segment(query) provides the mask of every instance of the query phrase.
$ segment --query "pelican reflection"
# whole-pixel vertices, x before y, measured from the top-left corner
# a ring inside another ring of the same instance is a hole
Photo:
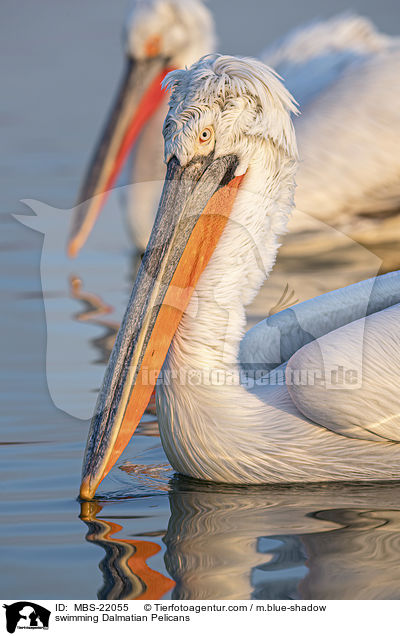
[[[387,485],[289,487],[263,488],[219,487],[177,479],[170,493],[171,516],[164,541],[166,545],[165,563],[176,584],[171,596],[175,599],[391,599],[400,598],[400,510],[398,502],[399,486]],[[385,510],[379,508],[385,501]]]
[[[102,599],[159,599],[168,594],[175,600],[195,599],[400,599],[400,519],[399,486],[388,484],[290,486],[284,487],[237,487],[208,484],[178,477],[168,481],[168,471],[161,466],[155,476],[131,465],[127,471],[135,480],[149,487],[148,504],[141,499],[141,506],[154,507],[153,493],[169,489],[170,517],[167,530],[156,527],[152,517],[142,519],[141,524],[149,522],[145,532],[138,532],[137,498],[124,500],[124,516],[115,508],[122,500],[106,500],[107,515],[98,503],[83,503],[81,517],[90,529],[85,539],[102,547],[106,551],[99,566],[105,580],[97,596]],[[170,578],[148,566],[147,560],[160,551],[160,544],[142,539],[150,538],[163,537],[165,548],[164,561]],[[133,533],[141,539],[119,538]]]
[[[147,565],[147,559],[160,552],[160,546],[156,543],[151,541],[127,539],[114,536],[124,530],[121,525],[107,519],[102,519],[95,516],[101,513],[102,506],[94,502],[83,502],[81,506],[81,513],[80,517],[86,524],[89,530],[86,536],[86,540],[102,547],[106,553],[99,566],[103,575],[103,585],[97,595],[99,599],[158,599],[163,597],[168,591],[174,587],[174,582]]]

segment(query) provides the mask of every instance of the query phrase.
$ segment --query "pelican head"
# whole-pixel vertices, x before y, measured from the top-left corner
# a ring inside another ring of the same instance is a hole
[[[104,203],[107,193],[113,186],[128,154],[145,124],[163,103],[164,97],[161,87],[162,80],[170,70],[189,65],[201,56],[214,50],[215,34],[211,15],[200,0],[142,0],[137,3],[125,23],[123,35],[125,58],[126,58],[124,75],[108,119],[95,149],[81,188],[71,230],[68,246],[69,256],[75,256],[86,240]]]
[[[123,36],[125,53],[129,57],[136,60],[140,60],[159,55],[168,60],[171,66],[178,68],[190,65],[203,55],[212,51],[215,45],[215,33],[213,20],[210,12],[200,0],[140,0],[135,6],[125,23]]]
[[[245,207],[243,197],[244,191],[257,185],[263,203],[253,212],[260,215],[261,222],[269,223],[266,201],[280,198],[279,182],[286,178],[290,195],[277,205],[288,210],[292,203],[296,146],[290,112],[295,110],[291,97],[270,68],[255,60],[213,55],[204,57],[189,69],[173,71],[166,77],[165,86],[171,90],[170,107],[164,126],[166,178],[154,226],[110,360],[92,421],[84,460],[81,498],[92,499],[98,485],[114,464],[129,441],[147,405],[172,340],[202,273],[208,267],[233,210]]]

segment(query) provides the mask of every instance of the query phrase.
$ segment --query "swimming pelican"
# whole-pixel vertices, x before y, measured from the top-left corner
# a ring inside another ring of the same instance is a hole
[[[156,220],[105,375],[89,433],[80,492],[83,499],[90,499],[129,441],[143,413],[160,372],[163,380],[157,387],[157,412],[162,445],[173,468],[184,475],[209,481],[250,484],[278,482],[385,479],[400,478],[400,397],[395,389],[400,373],[400,336],[397,323],[400,315],[400,273],[386,274],[373,283],[367,280],[300,304],[268,318],[244,335],[245,309],[272,268],[292,206],[297,152],[291,113],[295,109],[290,95],[270,69],[258,61],[227,56],[207,56],[188,69],[169,73],[166,84],[171,89],[170,108],[164,125],[166,178]],[[287,381],[299,370],[313,371],[336,365],[354,369],[359,331],[363,336],[362,382],[354,388],[329,387],[329,380],[305,384]],[[264,376],[268,380],[249,388],[240,366],[271,362],[271,348],[275,350],[275,369]],[[282,374],[287,382],[274,381]],[[276,331],[281,335],[276,347]]]
[[[86,203],[75,208],[68,248],[69,256],[75,256],[87,239],[106,198],[106,193],[113,187],[130,151],[135,146],[132,171],[132,183],[143,183],[139,195],[134,190],[130,192],[128,211],[128,226],[134,243],[141,253],[146,247],[156,211],[165,174],[162,149],[162,126],[167,110],[167,96],[161,89],[161,82],[169,70],[189,66],[200,57],[214,50],[215,42],[214,28],[211,15],[200,0],[151,0],[136,3],[126,22],[123,35],[126,61],[124,75],[108,119],[95,149],[80,191],[78,201]]]
[[[400,131],[398,76],[400,72],[400,48],[397,39],[378,33],[368,19],[355,15],[344,15],[296,29],[279,42],[265,50],[260,58],[279,72],[299,103],[302,114],[295,122],[301,161],[297,177],[296,206],[300,211],[343,229],[351,229],[359,219],[398,210],[400,202],[399,178],[400,159],[396,144]],[[162,125],[166,112],[166,100],[158,86],[168,69],[188,66],[201,56],[214,50],[215,37],[212,16],[200,0],[150,0],[136,6],[125,27],[126,74],[103,134],[95,151],[79,196],[79,201],[89,201],[76,208],[68,247],[70,255],[75,255],[84,243],[104,202],[104,192],[112,188],[127,155],[135,144],[131,170],[132,183],[141,183],[140,188],[130,190],[128,204],[128,224],[134,244],[140,253],[144,252],[151,230],[165,172],[162,162]],[[292,220],[293,229],[301,229],[305,216],[295,214]]]

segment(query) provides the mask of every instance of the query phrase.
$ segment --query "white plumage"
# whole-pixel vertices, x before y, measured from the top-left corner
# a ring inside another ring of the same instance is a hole
[[[215,34],[213,20],[210,12],[200,0],[137,0],[124,25],[124,45],[125,53],[135,59],[142,59],[148,56],[146,45],[150,38],[159,39],[159,48],[158,53],[169,59],[171,64],[179,68],[191,64],[200,57],[215,47]]]
[[[297,178],[296,207],[306,213],[345,230],[353,229],[358,216],[366,217],[398,210],[400,206],[400,158],[396,148],[396,140],[400,127],[398,77],[400,70],[400,40],[379,33],[367,19],[357,16],[345,15],[292,32],[279,44],[266,50],[261,57],[284,77],[286,85],[299,102],[302,114],[295,123],[301,161]],[[300,229],[300,220],[295,215],[291,227]]]
[[[297,353],[280,361],[287,362],[286,377],[291,369],[324,369],[324,365],[351,363],[354,357],[352,343],[361,341],[353,336],[365,314],[366,333],[362,341],[365,360],[361,387],[345,387],[341,390],[310,384],[298,387],[264,382],[249,389],[243,381],[240,363],[252,364],[250,331],[239,353],[245,323],[245,308],[274,264],[280,234],[284,231],[292,202],[296,149],[291,133],[289,96],[270,71],[259,62],[225,57],[205,58],[188,70],[173,73],[168,80],[173,92],[165,129],[167,158],[173,153],[183,165],[190,160],[196,137],[204,125],[214,125],[216,138],[215,155],[237,154],[248,170],[223,235],[196,288],[196,298],[191,301],[172,342],[163,370],[167,380],[157,388],[157,407],[162,443],[172,466],[181,473],[202,479],[235,483],[254,483],[367,479],[392,479],[400,477],[400,445],[391,441],[399,438],[398,417],[400,402],[395,390],[399,373],[400,338],[395,327],[400,314],[400,274],[394,273],[379,280],[380,292],[375,299],[368,282],[314,300],[308,308],[320,323],[320,338],[304,347],[300,336]],[[321,348],[331,356],[321,361],[317,354]],[[212,372],[223,378],[223,382],[212,382]],[[258,326],[254,328],[261,345],[262,329]],[[369,307],[365,307],[368,285],[371,292]],[[273,316],[275,326],[280,327],[280,314]],[[272,379],[279,368],[271,372]]]
[[[400,156],[397,150],[397,139],[400,134],[400,100],[398,77],[400,73],[400,40],[379,33],[368,19],[356,15],[348,14],[298,28],[260,54],[263,61],[277,70],[300,105],[301,116],[294,120],[300,155],[300,165],[297,177],[296,206],[299,210],[348,232],[358,227],[358,219],[373,216],[377,213],[392,212],[400,208]],[[183,16],[186,3],[181,0],[155,0],[141,5],[127,24],[127,46],[135,42],[134,55],[142,55],[140,45],[150,33],[161,34],[175,65],[181,67],[187,66],[200,56],[213,51],[215,39],[211,16],[199,0],[192,0]],[[140,251],[144,250],[150,233],[165,171],[162,160],[160,127],[166,111],[161,109],[147,124],[132,156],[129,171],[132,182],[143,184],[134,190],[128,203],[128,222],[134,242]],[[295,213],[289,227],[293,230],[304,229],[304,218]],[[185,45],[175,46],[173,35],[179,25],[181,35],[187,29]]]
[[[209,481],[247,484],[357,480],[387,480],[400,478],[399,422],[400,398],[396,390],[399,374],[400,339],[396,327],[400,314],[400,272],[325,295],[269,318],[244,336],[246,308],[271,270],[294,203],[297,149],[292,116],[298,111],[292,97],[273,70],[257,60],[211,55],[201,59],[188,69],[171,71],[163,84],[172,91],[163,131],[168,172],[156,220],[108,366],[92,420],[84,462],[81,496],[89,499],[126,446],[148,402],[155,379],[148,381],[147,371],[162,372],[162,380],[157,389],[157,412],[162,443],[171,465],[180,473]],[[334,97],[337,89],[337,120],[343,119],[340,107],[351,96],[344,88],[360,87],[348,79],[357,76],[366,88],[357,95],[368,111],[371,93],[367,74],[361,74],[356,60],[329,89]],[[351,170],[338,171],[337,165],[357,162],[349,150],[329,163],[328,150],[318,172],[346,180]],[[215,197],[216,190],[227,183],[235,184],[233,208],[221,213],[226,227],[215,217],[207,223],[206,209],[229,199],[225,189]],[[308,113],[328,94],[309,100]],[[311,143],[334,145],[329,135]],[[260,381],[252,376],[261,362],[263,375]],[[368,72],[382,64],[378,52]],[[324,108],[316,114],[324,129]],[[338,216],[345,209],[336,202]]]

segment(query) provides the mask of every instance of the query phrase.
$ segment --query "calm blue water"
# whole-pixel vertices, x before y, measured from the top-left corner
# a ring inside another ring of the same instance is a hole
[[[150,416],[101,487],[96,503],[80,505],[77,499],[82,458],[90,415],[112,342],[130,291],[133,266],[117,200],[111,202],[84,253],[72,264],[63,255],[69,213],[61,211],[72,206],[84,166],[120,72],[119,25],[128,3],[99,1],[60,3],[5,0],[2,5],[1,33],[5,54],[0,57],[2,84],[0,171],[2,186],[0,190],[1,332],[1,536],[3,575],[0,582],[0,597],[7,598],[221,598],[400,598],[400,487],[394,484],[280,488],[237,488],[207,485],[174,476],[161,448],[154,419]],[[250,322],[263,315],[278,298],[288,280],[300,300],[343,282],[361,279],[378,267],[374,254],[349,245],[330,258],[318,245],[300,267],[289,249],[279,261],[275,276],[252,309]],[[254,18],[259,2],[229,3],[231,24],[226,20],[228,1],[214,3],[224,51],[255,54],[266,41],[300,20],[346,8],[344,3],[335,2],[327,12],[311,1],[296,5],[284,1],[275,16],[265,4],[263,21]],[[52,216],[52,241],[47,246],[42,234],[16,221],[9,213],[30,214],[20,199],[40,199],[61,212]],[[390,32],[398,25],[398,4],[387,0],[378,4],[358,2]],[[237,25],[245,9],[250,33],[240,34],[241,50],[233,48],[238,38]],[[379,256],[385,258],[385,248],[379,247]]]

